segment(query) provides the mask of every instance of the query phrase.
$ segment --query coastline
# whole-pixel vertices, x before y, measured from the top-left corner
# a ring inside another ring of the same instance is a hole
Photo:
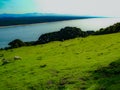
[[[0,26],[0,28],[4,28],[8,27],[9,29],[9,27],[22,26],[32,25],[36,24],[40,24],[53,23],[57,22],[70,21],[77,20],[81,20],[85,19],[83,20],[88,19],[97,19],[95,18],[84,18],[80,19],[77,19],[65,20],[54,21],[42,22],[37,23],[25,24],[12,25],[7,25],[9,26],[5,25],[7,26]],[[101,17],[104,18],[108,18],[106,17]],[[98,19],[100,18],[99,16]]]

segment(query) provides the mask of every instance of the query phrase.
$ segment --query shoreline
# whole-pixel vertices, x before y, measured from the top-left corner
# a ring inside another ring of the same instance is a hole
[[[65,20],[55,21],[41,22],[37,23],[25,24],[12,25],[4,26],[0,26],[0,28],[8,28],[6,27],[10,28],[9,27],[22,26],[32,25],[37,24],[43,24],[48,23],[61,22],[66,21],[79,20],[83,20],[83,19],[73,19],[69,20]],[[84,17],[84,21],[86,19],[97,19],[95,18],[85,18]],[[98,17],[98,19],[99,19],[99,18]]]

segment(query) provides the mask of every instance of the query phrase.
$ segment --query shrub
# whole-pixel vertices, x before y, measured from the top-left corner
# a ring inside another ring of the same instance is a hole
[[[16,39],[12,41],[7,45],[10,45],[11,48],[16,48],[27,45],[22,41],[20,39]]]
[[[74,38],[79,37],[84,37],[88,35],[79,28],[73,27],[66,27],[60,30],[60,32],[61,40],[65,40]]]
[[[66,27],[64,28],[59,31],[49,33],[43,34],[39,37],[39,39],[34,43],[37,44],[42,44],[47,43],[53,41],[62,41],[75,38],[78,37],[85,37],[89,35],[90,33],[94,33],[92,32],[87,32],[89,31],[85,32],[80,29],[81,28],[71,27]]]
[[[95,35],[108,34],[113,33],[120,32],[120,23],[117,23],[113,25],[106,28],[102,28],[94,33]]]

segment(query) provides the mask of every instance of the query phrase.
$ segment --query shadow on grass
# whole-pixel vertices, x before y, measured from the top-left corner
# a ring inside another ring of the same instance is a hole
[[[93,82],[98,85],[97,86],[97,88],[96,86],[94,90],[120,90],[120,59],[116,61],[111,63],[106,67],[103,67],[99,68],[92,73],[91,77],[93,78]]]

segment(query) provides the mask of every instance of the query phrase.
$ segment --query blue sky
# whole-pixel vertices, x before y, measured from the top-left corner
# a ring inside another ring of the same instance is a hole
[[[51,13],[68,14],[85,15],[94,15],[111,16],[118,16],[116,17],[120,16],[120,11],[119,9],[120,7],[119,3],[120,5],[120,0],[0,0],[0,11],[1,15],[3,13],[36,13],[34,12],[41,13]]]
[[[32,12],[36,12],[36,8],[35,1],[33,0],[0,0],[0,13],[25,13]]]

